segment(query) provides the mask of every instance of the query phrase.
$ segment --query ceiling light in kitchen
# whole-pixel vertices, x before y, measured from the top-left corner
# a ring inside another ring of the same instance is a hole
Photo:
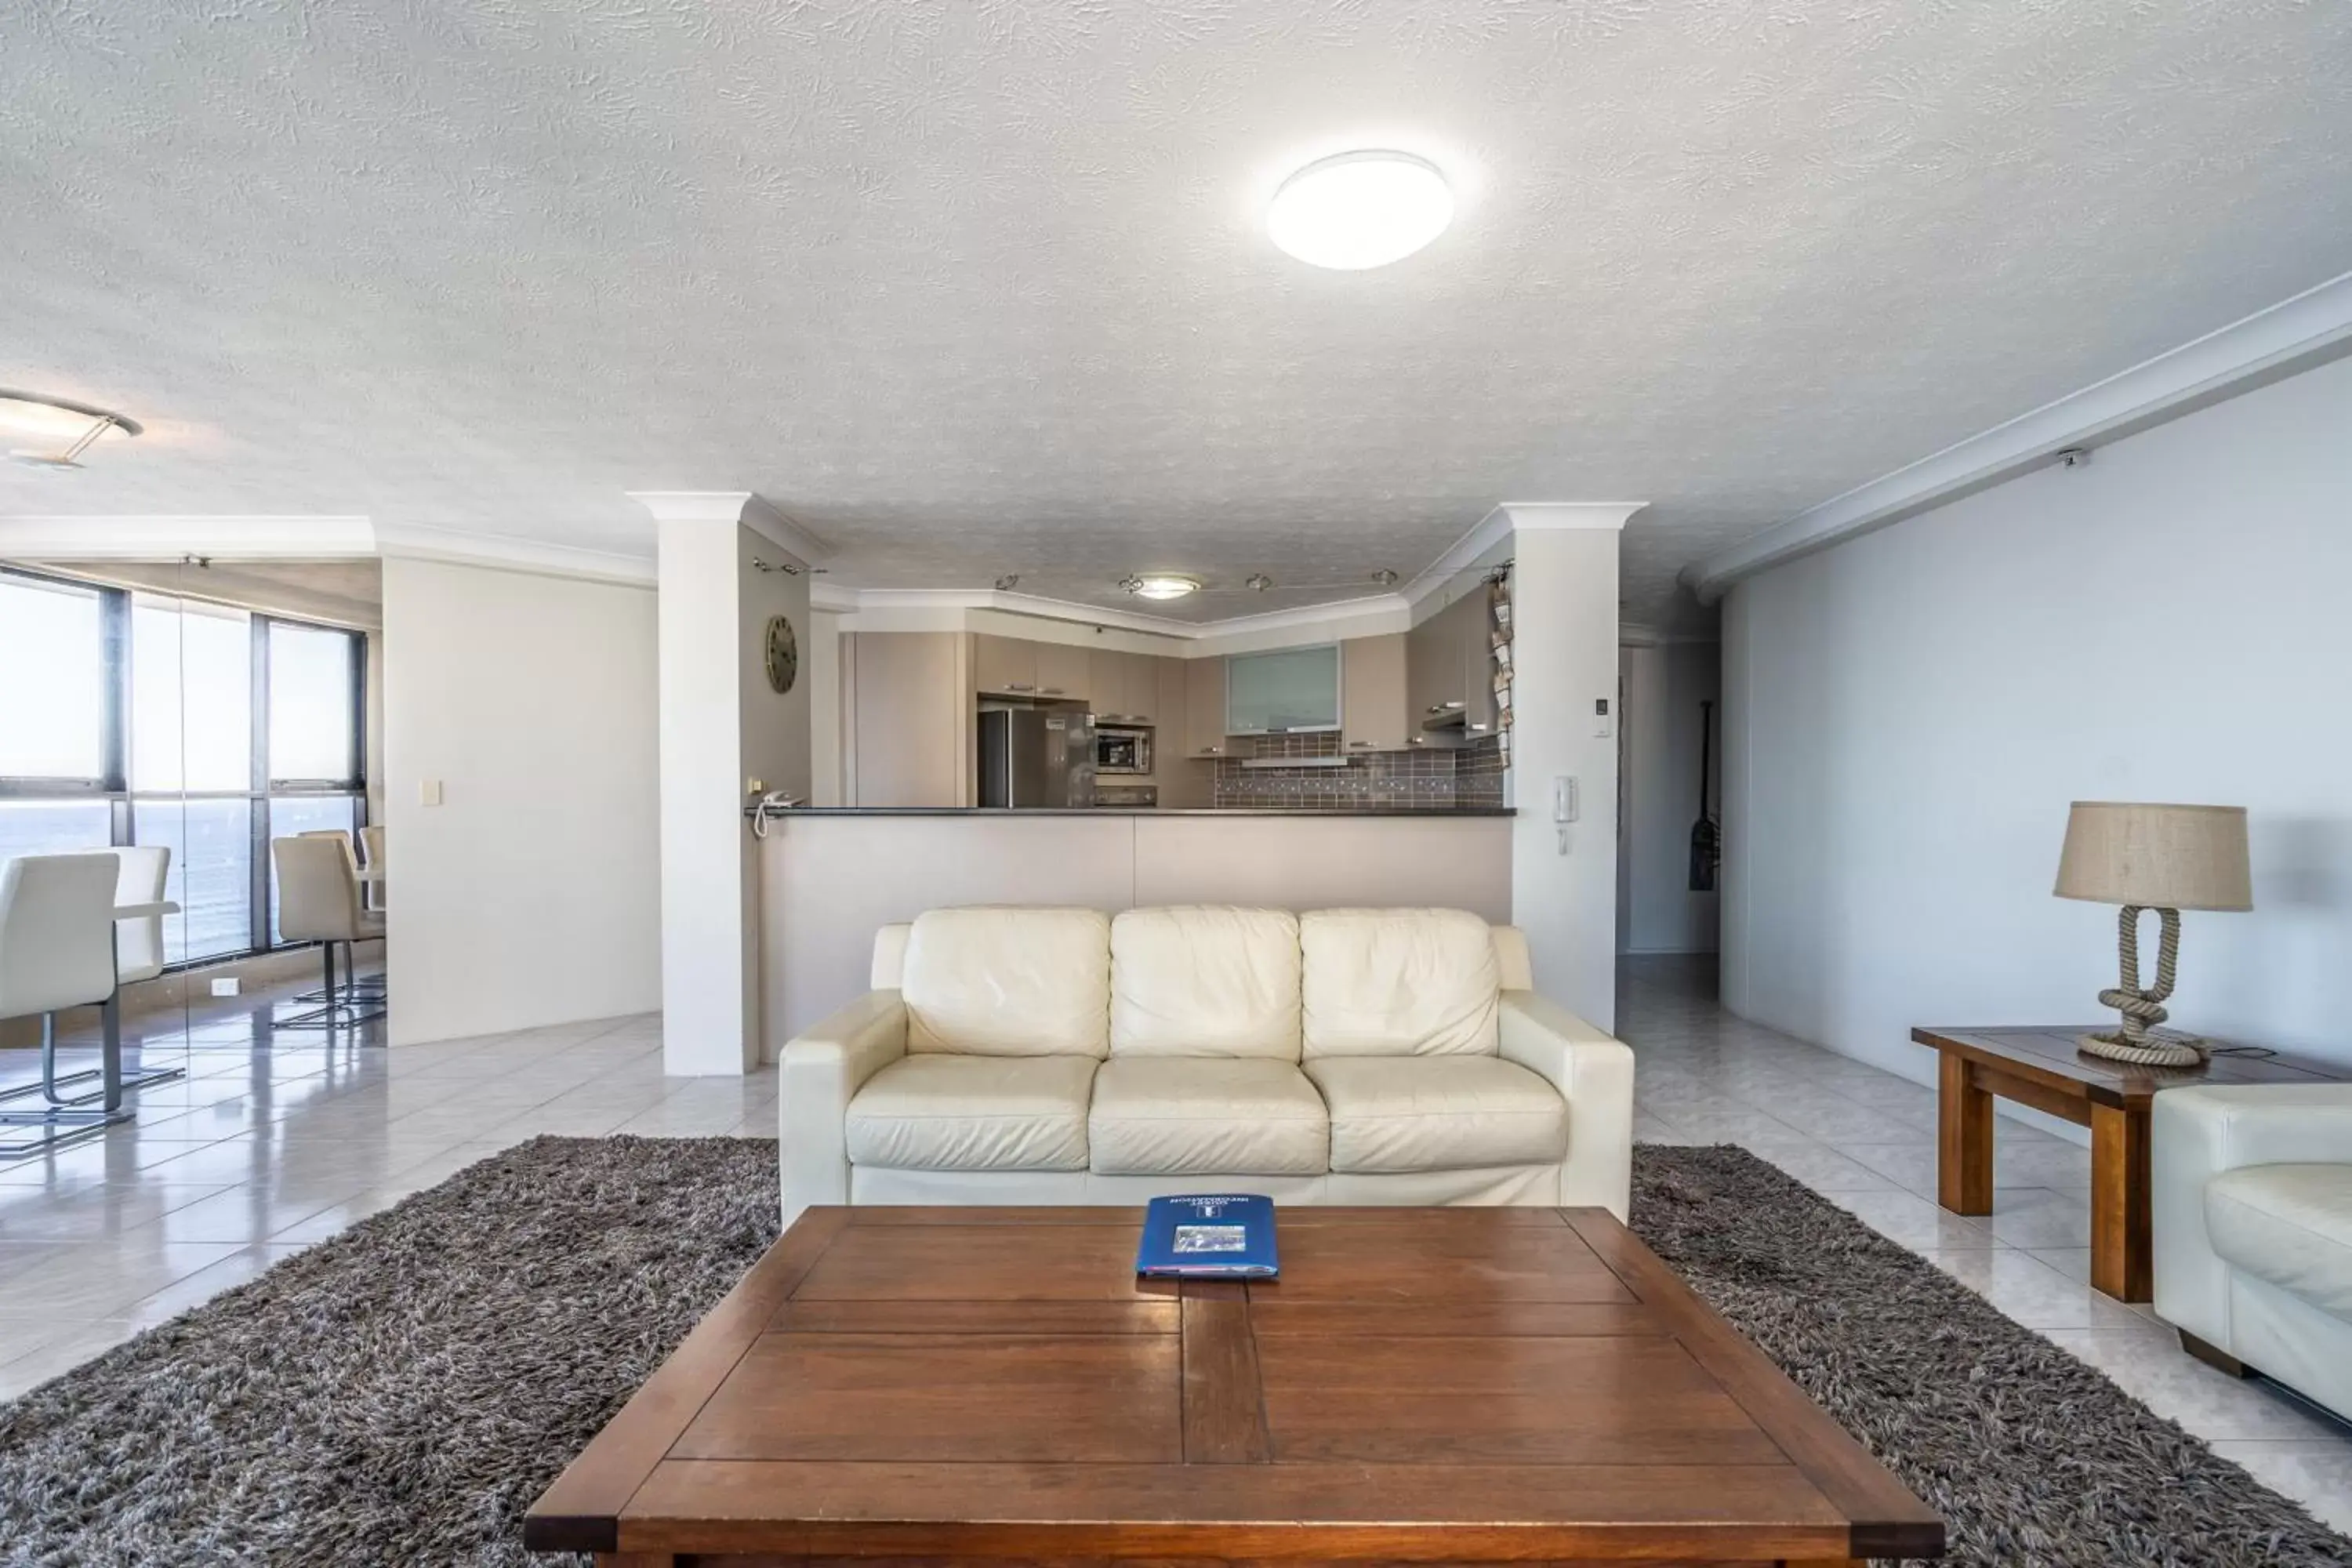
[[[142,427],[126,416],[83,404],[31,394],[0,391],[0,437],[7,439],[9,458],[21,464],[56,469],[79,469],[80,456],[102,436],[136,437]]]
[[[1202,585],[1198,579],[1182,575],[1164,574],[1139,574],[1125,579],[1120,585],[1132,595],[1150,600],[1171,600],[1181,598],[1199,591]]]
[[[1324,268],[1352,270],[1377,268],[1407,257],[1433,242],[1449,226],[1454,206],[1452,191],[1436,165],[1412,154],[1394,151],[1359,151],[1321,159],[1294,173],[1276,191],[1268,212],[1268,232],[1276,246],[1297,259]]]

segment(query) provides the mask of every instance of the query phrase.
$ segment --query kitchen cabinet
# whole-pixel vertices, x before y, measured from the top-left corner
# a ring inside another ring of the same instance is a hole
[[[1342,729],[1346,749],[1351,752],[1397,751],[1406,749],[1417,730],[1417,720],[1408,709],[1407,633],[1353,638],[1342,643]]]
[[[1181,661],[1184,667],[1183,754],[1192,757],[1214,758],[1229,754],[1225,729],[1225,658],[1213,657]]]
[[[1441,732],[1427,731],[1424,725],[1440,714],[1448,697],[1458,698],[1461,688],[1461,640],[1449,606],[1414,626],[1407,635],[1408,743],[1424,745],[1443,737]]]
[[[863,806],[952,806],[969,804],[971,790],[970,734],[973,719],[961,633],[853,633],[855,804]]]
[[[1033,645],[1037,697],[1084,701],[1089,700],[1089,649],[1071,645],[1042,642]]]
[[[1158,661],[1149,656],[1098,648],[1090,654],[1088,679],[1090,701],[1099,721],[1152,723],[1160,704]]]
[[[1463,641],[1465,734],[1473,739],[1496,732],[1500,712],[1494,698],[1490,599],[1488,587],[1483,581],[1459,602],[1462,617],[1460,632]]]
[[[1034,696],[1038,684],[1037,645],[1022,639],[981,634],[973,636],[972,661],[975,690],[983,692]]]
[[[1235,735],[1332,731],[1340,728],[1340,647],[1337,643],[1234,656],[1227,659],[1226,732]]]

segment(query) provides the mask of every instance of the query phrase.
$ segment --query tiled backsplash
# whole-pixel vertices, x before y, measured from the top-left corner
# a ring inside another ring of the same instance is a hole
[[[1502,806],[1504,762],[1499,740],[1491,737],[1462,749],[1416,749],[1398,752],[1345,752],[1339,734],[1328,732],[1240,738],[1243,755],[1220,759],[1215,764],[1213,804],[1220,807],[1294,807],[1332,810],[1423,809]],[[1245,759],[1330,757],[1346,756],[1345,767],[1244,768]]]

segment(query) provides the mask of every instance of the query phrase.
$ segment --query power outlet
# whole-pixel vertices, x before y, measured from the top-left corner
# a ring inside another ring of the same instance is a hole
[[[215,978],[210,981],[210,993],[213,997],[233,997],[241,994],[241,979],[235,977]]]

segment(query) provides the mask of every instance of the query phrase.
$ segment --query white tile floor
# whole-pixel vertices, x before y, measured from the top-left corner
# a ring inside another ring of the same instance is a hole
[[[2187,1356],[2150,1309],[2119,1304],[2088,1287],[2088,1150],[2004,1117],[1997,1118],[1995,1212],[1975,1219],[1946,1214],[1936,1203],[1936,1099],[1930,1089],[1735,1017],[1716,1005],[1712,961],[1645,957],[1622,968],[1618,1031],[1637,1051],[1637,1139],[1668,1143],[1735,1142],[1769,1160],[1887,1236],[1937,1264],[2007,1314],[2103,1370],[2121,1386],[2342,1531],[2352,1532],[2352,1432],[2263,1383],[2236,1381]]]
[[[657,1018],[604,1020],[402,1049],[262,1034],[247,1012],[144,1028],[149,1057],[187,1062],[188,1079],[142,1094],[139,1123],[64,1154],[0,1165],[0,1398],[37,1384],[490,1152],[539,1133],[773,1136],[775,1076],[688,1080],[661,1075]],[[2352,1436],[2270,1387],[2231,1380],[2187,1357],[2148,1311],[2115,1303],[2087,1287],[2086,1151],[2003,1118],[1998,1126],[1996,1213],[1981,1220],[1947,1215],[1933,1202],[1935,1121],[1930,1090],[1730,1016],[1714,1003],[1712,966],[1669,959],[1633,961],[1625,972],[1619,1029],[1639,1054],[1637,1137],[1664,1142],[1730,1142],[1752,1149],[1958,1278],[2018,1321],[2046,1334],[2336,1527],[2352,1531]],[[32,1053],[5,1052],[0,1088],[32,1076]]]

